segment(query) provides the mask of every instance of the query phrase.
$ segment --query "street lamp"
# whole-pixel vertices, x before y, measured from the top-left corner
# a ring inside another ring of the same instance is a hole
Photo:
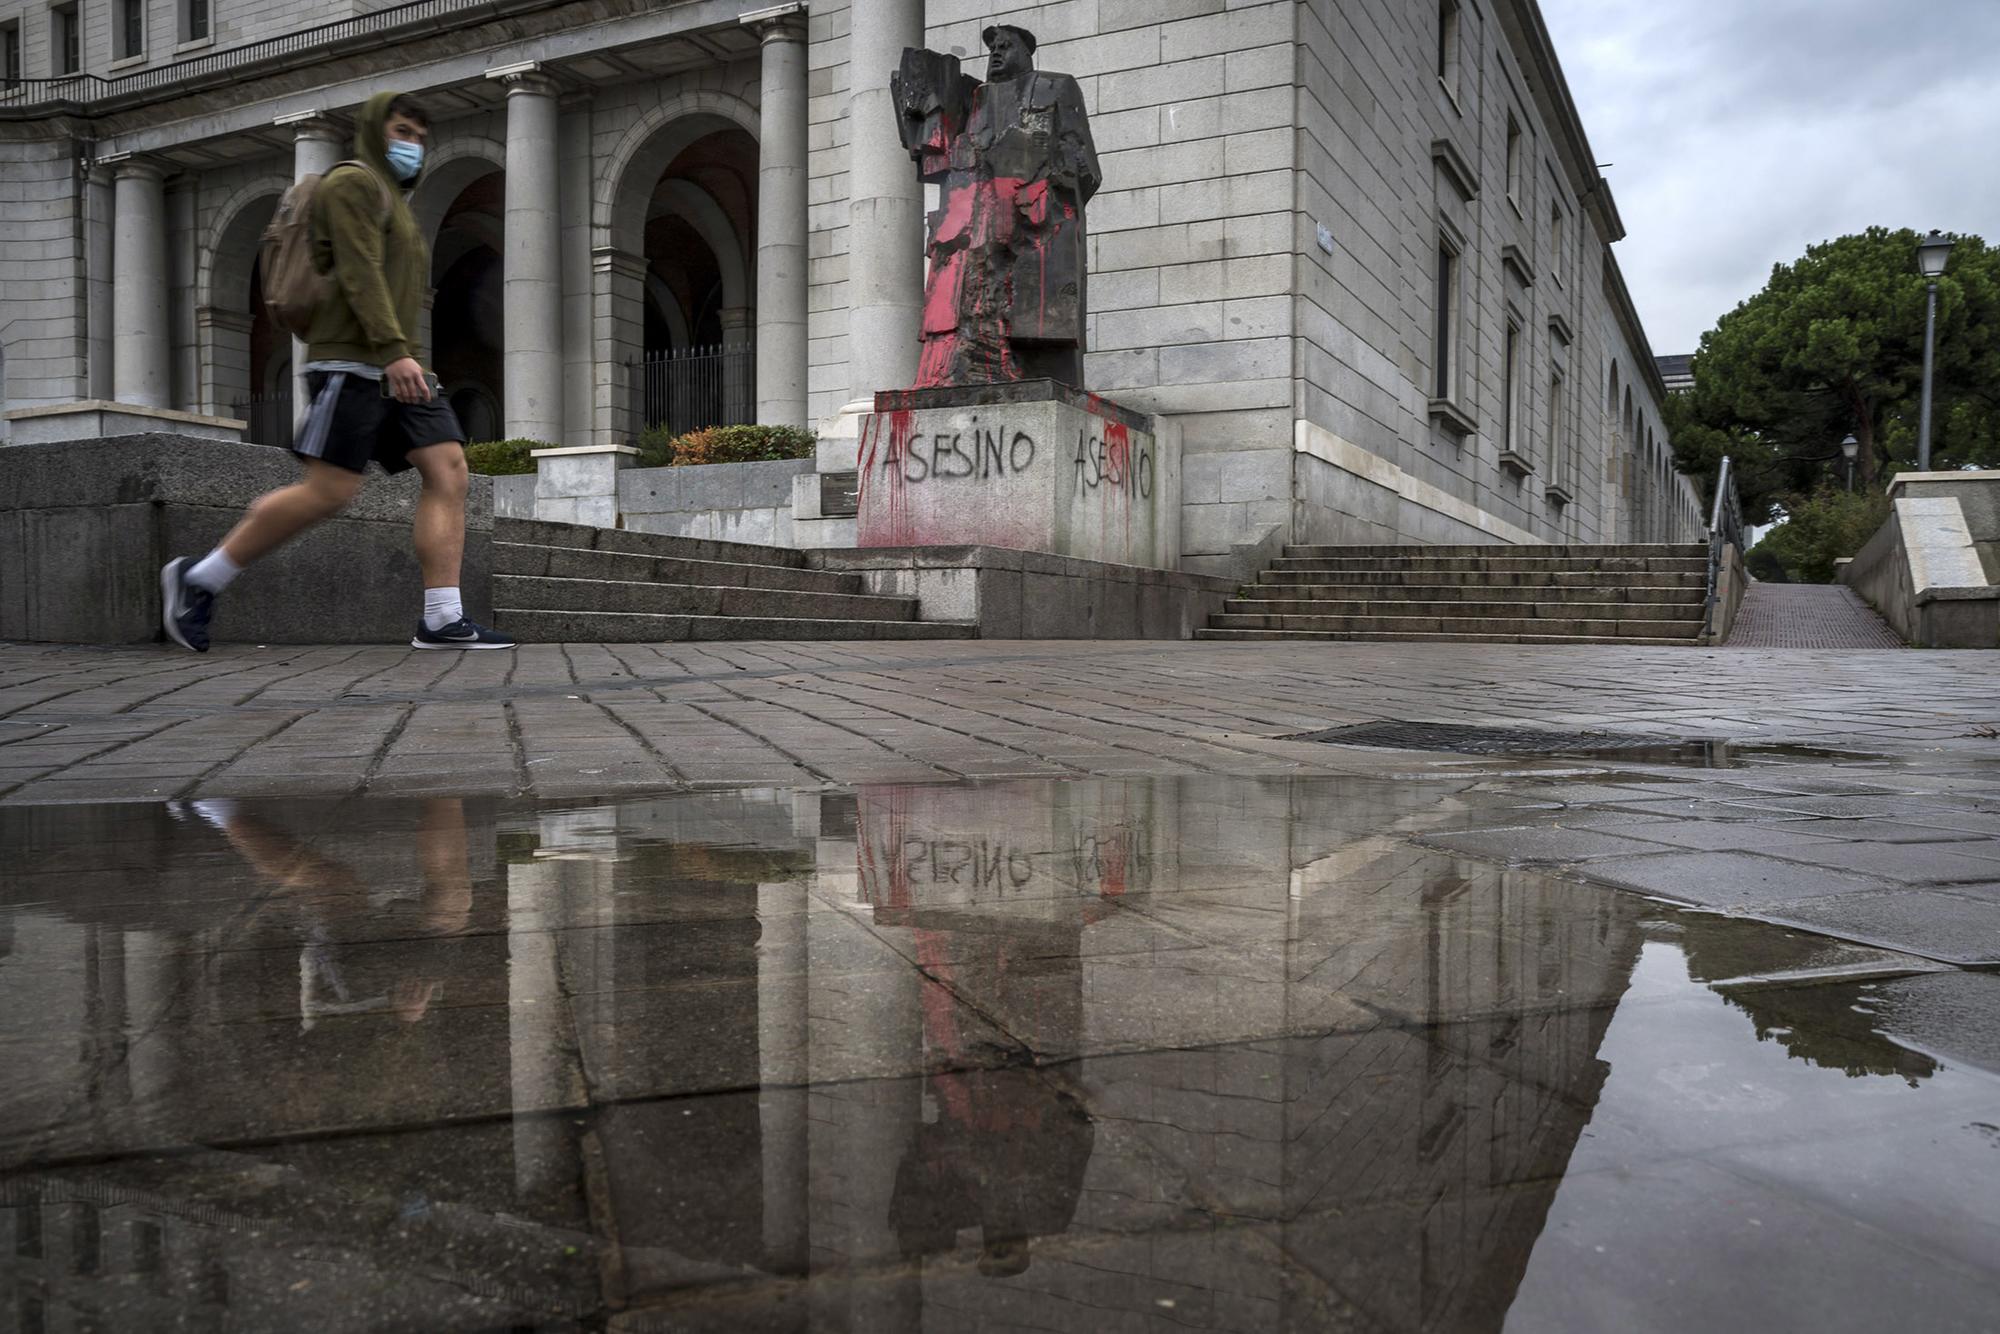
[[[1934,230],[1920,243],[1918,254],[1921,271],[1928,281],[1928,289],[1918,464],[1919,472],[1928,472],[1931,466],[1932,396],[1938,279],[1944,274],[1954,240]]]
[[[1854,465],[1858,454],[1859,442],[1856,436],[1850,432],[1841,443],[1842,452],[1846,462],[1846,490],[1851,493],[1853,486]]]

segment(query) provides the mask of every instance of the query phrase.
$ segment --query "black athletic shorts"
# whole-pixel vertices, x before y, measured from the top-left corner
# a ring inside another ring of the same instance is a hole
[[[355,473],[364,472],[371,457],[391,474],[411,468],[407,455],[412,450],[448,442],[463,442],[463,431],[451,407],[440,395],[418,404],[406,404],[384,395],[381,382],[351,372],[309,372],[306,378],[312,401],[298,432],[292,451],[302,458],[316,459]]]

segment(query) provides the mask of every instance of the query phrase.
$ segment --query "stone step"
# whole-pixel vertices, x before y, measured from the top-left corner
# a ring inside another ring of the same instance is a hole
[[[770,589],[727,585],[657,583],[501,574],[493,579],[494,604],[520,610],[634,613],[679,616],[727,616],[821,620],[865,620],[910,621],[918,618],[915,598]]]
[[[807,562],[801,553],[792,549],[527,519],[505,518],[495,520],[494,537],[495,542],[543,545],[705,561],[804,568]]]
[[[1670,557],[1539,558],[1513,555],[1501,557],[1417,557],[1413,556],[1286,558],[1275,561],[1272,568],[1282,572],[1328,571],[1343,572],[1373,571],[1554,573],[1613,572],[1700,573],[1706,576],[1706,559]]]
[[[1444,617],[1459,619],[1530,619],[1549,622],[1602,621],[1694,622],[1698,627],[1705,619],[1706,608],[1703,602],[1679,604],[1628,602],[1548,603],[1468,600],[1421,601],[1368,599],[1283,599],[1261,598],[1231,598],[1225,605],[1225,614],[1268,617],[1357,618]]]
[[[976,626],[909,621],[784,618],[745,616],[688,616],[556,610],[496,608],[497,625],[531,643],[591,642],[642,643],[710,641],[903,640],[948,640],[976,638]]]
[[[1684,637],[1654,638],[1620,635],[1598,636],[1576,636],[1541,634],[1480,634],[1391,632],[1248,630],[1217,629],[1197,629],[1195,639],[1205,641],[1283,642],[1396,642],[1442,644],[1498,644],[1554,647],[1596,645],[1644,646],[1686,648],[1692,641]]]
[[[1411,544],[1343,545],[1288,545],[1282,553],[1285,558],[1395,557],[1400,556],[1458,558],[1468,557],[1527,556],[1538,558],[1675,558],[1708,560],[1708,548],[1704,543],[1671,544],[1560,544],[1524,546],[1497,544],[1488,545],[1470,544],[1429,546]]]
[[[1266,569],[1258,575],[1260,585],[1297,586],[1448,587],[1452,586],[1556,589],[1665,588],[1706,590],[1706,572],[1652,572],[1562,571],[1510,572],[1481,569],[1453,571],[1419,570],[1357,570],[1327,571]]]
[[[495,542],[493,550],[494,574],[612,581],[754,588],[845,595],[864,593],[866,587],[859,575],[754,563],[726,562],[517,542]]]
[[[1570,585],[1405,584],[1273,582],[1242,585],[1238,594],[1243,599],[1298,601],[1475,602],[1520,605],[1539,603],[1564,604],[1641,603],[1668,606],[1705,605],[1705,587],[1699,581],[1676,585],[1631,585],[1613,576],[1604,576],[1606,583]]]
[[[1561,638],[1639,637],[1687,642],[1699,637],[1702,620],[1539,618],[1531,616],[1485,617],[1454,615],[1421,616],[1383,615],[1258,615],[1223,613],[1211,617],[1210,628],[1218,630],[1256,630],[1334,632],[1418,633],[1448,636],[1535,636]]]

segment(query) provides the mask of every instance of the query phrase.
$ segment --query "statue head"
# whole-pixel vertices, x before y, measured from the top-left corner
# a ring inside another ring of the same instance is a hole
[[[1037,45],[1034,35],[1025,29],[1010,25],[996,25],[985,28],[982,38],[989,51],[988,82],[997,82],[1021,77],[1034,70],[1033,56]]]

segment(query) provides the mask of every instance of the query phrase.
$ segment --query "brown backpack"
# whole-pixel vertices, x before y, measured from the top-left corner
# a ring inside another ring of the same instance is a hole
[[[262,294],[271,322],[282,332],[304,337],[316,310],[331,289],[332,275],[318,272],[313,262],[311,225],[314,197],[323,180],[341,167],[353,166],[367,172],[382,191],[383,225],[387,226],[394,209],[393,197],[378,175],[358,160],[344,160],[324,174],[306,175],[284,193],[261,239],[260,258]]]

